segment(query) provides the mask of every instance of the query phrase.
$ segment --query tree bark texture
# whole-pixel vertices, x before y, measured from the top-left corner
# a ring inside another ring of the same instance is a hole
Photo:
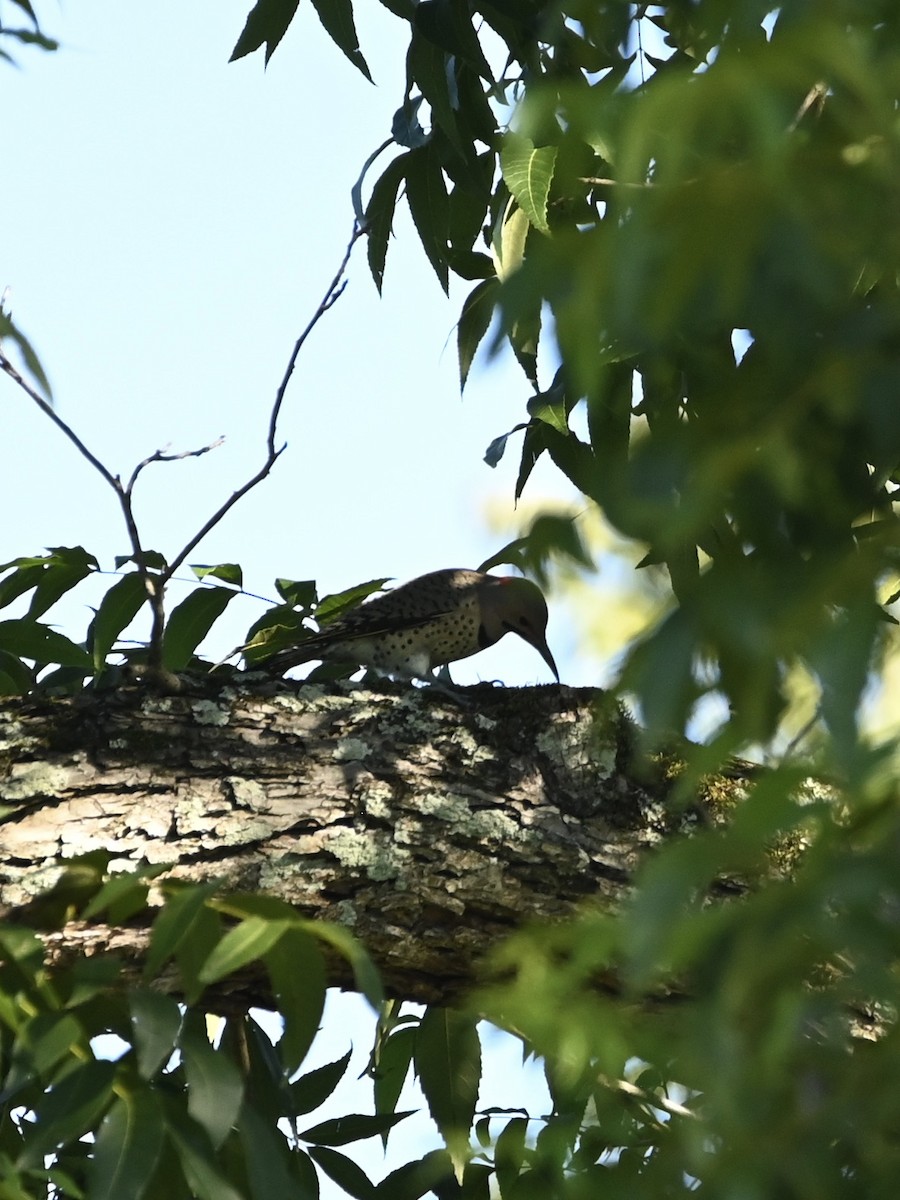
[[[633,767],[633,729],[620,712],[592,691],[553,686],[529,689],[471,688],[459,702],[436,690],[399,688],[375,692],[359,685],[309,686],[280,682],[252,692],[230,689],[159,696],[136,689],[70,698],[6,701],[0,711],[0,796],[3,830],[0,852],[0,902],[10,916],[56,880],[63,860],[100,848],[114,853],[113,867],[168,863],[173,877],[219,881],[228,890],[262,890],[290,902],[303,914],[343,924],[365,943],[393,993],[425,1001],[447,1000],[473,980],[481,954],[522,920],[560,918],[584,902],[608,907],[621,899],[642,856],[658,841],[697,821],[699,812],[669,811],[663,770],[652,776]],[[82,927],[73,922],[55,937],[61,954],[115,951],[137,964],[146,943],[146,928]]]

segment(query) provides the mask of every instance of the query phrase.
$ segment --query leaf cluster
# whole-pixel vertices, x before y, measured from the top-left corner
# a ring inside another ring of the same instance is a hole
[[[311,1122],[309,1117],[332,1093],[346,1072],[349,1052],[335,1062],[297,1074],[319,1027],[325,1000],[327,950],[348,958],[360,989],[376,1007],[381,1001],[380,982],[366,953],[342,928],[302,920],[288,905],[262,896],[218,896],[214,885],[165,885],[165,904],[147,909],[149,885],[162,868],[109,876],[105,870],[109,855],[95,854],[68,863],[54,888],[30,902],[26,924],[0,924],[0,1191],[16,1197],[99,1198],[205,1197],[226,1200],[296,1194],[317,1195],[319,1170],[359,1197],[381,1195],[356,1165],[334,1148],[387,1132],[407,1114],[388,1110]],[[154,920],[141,981],[128,983],[123,964],[111,956],[76,959],[72,965],[50,968],[40,932],[57,929],[75,916],[84,922]],[[265,973],[284,1027],[275,1045],[254,1017],[241,1011],[216,1020],[214,1038],[204,1002],[209,989],[254,970]]]
[[[30,0],[5,0],[0,6],[0,59],[10,64],[15,64],[15,59],[10,51],[5,48],[4,42],[19,46],[34,46],[49,52],[58,49],[58,43],[43,32],[36,13]],[[15,25],[8,25],[4,19],[4,10],[11,7],[14,11]],[[3,336],[2,323],[0,321],[0,336]],[[19,24],[23,19],[25,23]]]
[[[626,662],[624,682],[652,728],[682,729],[705,695],[724,693],[730,714],[722,749],[771,738],[785,709],[787,675],[800,662],[820,686],[822,716],[841,756],[849,755],[867,672],[881,660],[887,631],[883,601],[898,590],[896,496],[900,442],[896,412],[900,245],[894,228],[900,182],[896,111],[900,89],[900,30],[896,6],[883,0],[816,5],[712,0],[647,6],[430,1],[386,4],[409,28],[404,95],[385,146],[396,150],[363,204],[361,180],[354,193],[375,283],[381,288],[395,206],[404,195],[427,257],[445,290],[452,275],[473,282],[458,323],[461,382],[489,331],[512,347],[533,394],[527,405],[517,495],[544,454],[625,534],[645,547],[644,562],[666,564],[674,593],[671,612]],[[251,16],[268,20],[269,51],[285,31],[274,27],[274,4],[258,4]],[[507,443],[500,437],[488,453],[495,462]],[[540,383],[545,359],[553,373],[550,385]],[[356,45],[345,29],[337,44]]]

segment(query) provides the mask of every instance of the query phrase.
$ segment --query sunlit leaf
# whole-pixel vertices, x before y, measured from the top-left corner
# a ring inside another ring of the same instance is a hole
[[[237,593],[218,587],[199,587],[194,591],[172,611],[167,622],[163,639],[163,666],[173,671],[183,670],[190,661],[199,644]]]
[[[210,984],[265,956],[291,926],[290,922],[283,920],[270,920],[260,917],[250,917],[226,933],[209,955],[200,973],[201,982]]]
[[[364,600],[374,593],[382,590],[384,584],[390,581],[390,576],[356,585],[341,592],[324,596],[320,601],[315,611],[315,619],[321,625],[327,624],[341,617],[349,610],[356,607]]]
[[[215,579],[239,588],[243,586],[243,573],[241,567],[234,563],[224,563],[215,565],[191,565],[191,569],[197,578],[201,580],[208,579]]]
[[[542,232],[549,232],[547,217],[547,205],[557,154],[556,146],[536,147],[528,138],[510,131],[504,138],[500,156],[500,162],[504,181],[531,225]]]
[[[95,672],[101,669],[120,634],[128,627],[148,598],[145,582],[139,574],[135,572],[124,576],[112,586],[102,599],[88,631],[88,644],[91,648]]]

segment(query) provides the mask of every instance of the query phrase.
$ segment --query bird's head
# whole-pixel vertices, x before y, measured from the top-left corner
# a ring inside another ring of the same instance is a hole
[[[548,618],[547,604],[540,589],[531,581],[517,577],[489,577],[481,596],[481,611],[483,627],[488,640],[488,644],[492,644],[509,632],[516,633],[537,650],[550,668],[559,683],[559,674],[546,640],[546,629]]]

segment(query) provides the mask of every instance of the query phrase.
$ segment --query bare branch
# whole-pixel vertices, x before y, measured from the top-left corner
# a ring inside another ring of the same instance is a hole
[[[149,659],[150,671],[162,672],[162,645],[165,626],[164,602],[166,585],[198,544],[225,516],[238,501],[267,477],[285,447],[276,448],[277,423],[294,367],[303,345],[324,314],[338,301],[346,286],[345,274],[353,248],[364,231],[355,221],[351,236],[338,269],[314,313],[295,343],[273,403],[268,426],[266,458],[259,470],[226,499],[161,572],[152,572],[147,568],[140,536],[133,510],[132,493],[141,472],[152,463],[173,461],[205,454],[222,444],[222,437],[198,449],[173,454],[158,450],[136,465],[126,484],[100,461],[46,400],[23,377],[0,349],[0,368],[13,379],[65,435],[115,492],[125,521],[135,563],[145,587],[152,614]]]
[[[269,456],[276,457],[275,443],[277,424],[287,387],[293,372],[295,364],[303,345],[318,322],[340,297],[343,293],[346,283],[344,277],[353,248],[363,232],[362,226],[355,222],[352,234],[338,269],[317,309],[296,342],[275,399],[270,419],[268,439]]]
[[[91,451],[74,431],[58,414],[55,410],[22,376],[4,354],[0,350],[0,368],[14,380],[75,446],[78,450],[116,492],[121,494],[121,483]]]
[[[224,435],[217,438],[209,444],[198,449],[176,453],[168,453],[163,450],[158,450],[138,464],[135,468],[125,488],[125,492],[130,496],[140,473],[148,466],[156,462],[169,462],[176,461],[191,457],[199,457],[215,449],[224,444],[225,439]]]
[[[269,423],[266,460],[257,472],[229,497],[211,516],[168,565],[162,577],[166,583],[208,533],[219,524],[235,504],[267,477],[286,446],[276,448],[277,424],[287,389],[299,354],[306,340],[320,320],[342,295],[346,284],[344,277],[353,248],[363,232],[360,224],[354,223],[353,230],[340,264],[313,315],[299,336],[292,351],[272,407]]]

